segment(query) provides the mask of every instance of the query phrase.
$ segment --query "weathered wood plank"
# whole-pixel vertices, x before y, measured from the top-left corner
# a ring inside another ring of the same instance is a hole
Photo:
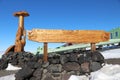
[[[57,42],[57,43],[61,42],[65,42],[80,43],[95,43],[99,42],[108,41],[110,37],[110,34],[108,32],[97,30],[52,30],[38,29],[34,29],[30,31],[28,31],[28,39],[33,41],[40,42]]]

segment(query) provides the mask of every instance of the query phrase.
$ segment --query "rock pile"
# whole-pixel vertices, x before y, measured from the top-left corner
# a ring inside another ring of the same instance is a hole
[[[2,59],[0,59],[0,68],[1,70],[6,68],[9,62],[10,63],[13,65],[16,65],[22,67],[22,69],[17,72],[15,76],[16,78],[16,80],[68,80],[68,79],[71,75],[75,75],[88,74],[92,71],[95,71],[101,68],[102,67],[102,63],[104,63],[104,58],[101,54],[100,52],[96,51],[94,52],[86,51],[81,53],[79,52],[75,52],[62,54],[49,54],[48,58],[48,62],[44,62],[42,59],[42,55],[36,54],[38,55],[34,55],[30,53],[26,52],[15,53],[11,52],[6,55],[3,55]]]

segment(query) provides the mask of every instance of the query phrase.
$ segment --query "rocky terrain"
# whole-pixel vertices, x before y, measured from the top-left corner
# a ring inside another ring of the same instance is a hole
[[[64,53],[56,54],[49,54],[48,58],[48,62],[44,62],[42,59],[43,56],[38,54],[34,55],[30,53],[26,52],[15,53],[11,52],[7,54],[4,54],[0,60],[0,70],[5,70],[8,65],[8,63],[11,63],[12,65],[22,67],[22,69],[15,73],[16,80],[66,80],[72,75],[77,75],[88,74],[93,71],[95,71],[101,68],[102,67],[102,63],[104,63],[104,59],[102,55],[98,51],[92,52],[88,51],[84,51],[84,52],[81,53],[81,52]],[[1,71],[0,73],[1,75]]]

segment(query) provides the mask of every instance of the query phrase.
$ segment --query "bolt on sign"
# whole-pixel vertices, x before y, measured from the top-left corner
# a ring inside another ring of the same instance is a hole
[[[63,42],[80,43],[96,43],[101,42],[108,41],[110,37],[110,34],[107,32],[100,30],[54,30],[38,29],[35,29],[28,31],[28,39],[33,41],[40,42],[54,42],[58,43]]]

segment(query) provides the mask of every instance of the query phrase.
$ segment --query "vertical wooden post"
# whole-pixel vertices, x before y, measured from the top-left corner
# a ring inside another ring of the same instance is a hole
[[[15,43],[14,52],[23,52],[24,51],[24,47],[26,43],[26,32],[24,28],[24,17],[29,16],[29,14],[28,13],[24,11],[22,11],[14,13],[14,16],[19,17],[19,19],[18,30],[16,34],[16,38]]]
[[[44,52],[43,59],[46,63],[48,60],[48,55],[47,51],[48,45],[47,44],[49,43],[45,42],[44,43]]]
[[[20,27],[24,28],[24,16],[20,15],[19,18],[19,23],[18,27]]]
[[[91,43],[91,50],[92,52],[96,50],[96,46],[95,43]]]

